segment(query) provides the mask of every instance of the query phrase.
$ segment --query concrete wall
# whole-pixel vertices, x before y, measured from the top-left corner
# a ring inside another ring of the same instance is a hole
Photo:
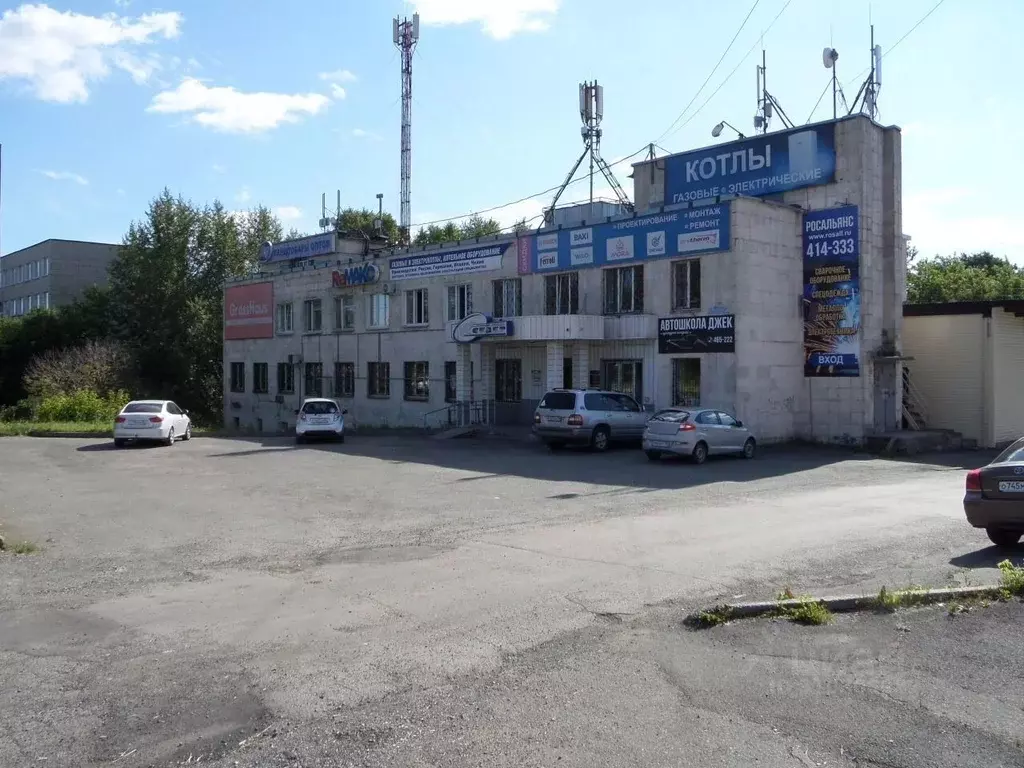
[[[107,284],[109,263],[117,256],[118,245],[50,239],[0,258],[0,269],[5,271],[4,285],[0,289],[0,308],[9,308],[9,302],[28,297],[49,296],[49,307],[56,307],[68,304],[80,297],[88,286]],[[14,270],[31,262],[49,265],[49,270],[37,278],[16,284],[10,278]]]
[[[980,314],[908,317],[903,320],[903,352],[913,359],[906,362],[912,384],[921,395],[925,409],[924,417],[928,428],[954,430],[984,446],[992,445],[991,432],[987,424],[986,409],[987,395],[987,319]]]
[[[1001,445],[1024,436],[1024,319],[999,308],[993,310],[991,319],[992,383],[992,445]]]

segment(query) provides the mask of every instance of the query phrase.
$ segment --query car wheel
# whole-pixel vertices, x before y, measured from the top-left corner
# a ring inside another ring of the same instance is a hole
[[[122,439],[114,439],[113,443],[114,443],[115,448],[123,448],[126,444],[126,440]]]
[[[555,452],[560,451],[565,448],[566,444],[560,441],[551,441],[547,442],[547,446],[550,451]]]
[[[660,451],[654,450],[644,451],[649,461],[656,461],[660,460],[662,455]]]
[[[169,430],[168,435],[164,443],[168,446],[173,446],[175,442],[176,437],[175,436],[175,432],[172,426]]]
[[[1018,530],[1011,530],[988,527],[986,532],[991,541],[997,546],[1002,547],[1013,547],[1018,544],[1023,533]]]
[[[742,454],[745,459],[750,459],[754,458],[756,448],[756,444],[754,438],[748,438],[743,446]]]
[[[597,452],[604,452],[608,449],[610,441],[610,434],[607,427],[599,426],[593,431],[590,443],[592,449]]]
[[[185,432],[182,438],[185,442],[186,441],[190,440],[192,436],[191,428],[191,424],[189,423],[186,428]]]
[[[703,464],[706,460],[708,456],[708,448],[705,442],[702,441],[697,443],[692,452],[692,459],[695,464]]]

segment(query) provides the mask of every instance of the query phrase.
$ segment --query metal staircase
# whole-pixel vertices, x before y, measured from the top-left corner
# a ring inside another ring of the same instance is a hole
[[[905,364],[902,368],[903,390],[903,417],[905,428],[912,430],[925,430],[928,420],[928,416],[922,395],[911,379],[909,368]]]

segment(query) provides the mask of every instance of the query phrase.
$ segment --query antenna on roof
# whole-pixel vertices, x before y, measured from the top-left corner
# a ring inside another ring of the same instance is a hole
[[[771,118],[777,113],[786,128],[793,128],[794,125],[777,100],[767,89],[766,80],[766,53],[762,49],[762,63],[757,66],[757,112],[754,117],[754,126],[756,131],[767,134]]]
[[[851,115],[858,107],[858,101],[860,105],[860,112],[866,114],[874,120],[877,119],[878,113],[877,99],[882,83],[881,73],[882,69],[882,51],[881,46],[874,43],[874,28],[871,24],[871,72],[860,88],[849,111]]]

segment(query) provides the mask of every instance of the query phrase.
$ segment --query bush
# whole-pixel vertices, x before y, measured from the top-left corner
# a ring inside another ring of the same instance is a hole
[[[126,391],[113,391],[104,397],[91,390],[78,390],[68,394],[59,394],[43,399],[36,411],[36,420],[50,422],[88,422],[111,421],[131,398]]]
[[[50,398],[80,390],[96,392],[100,397],[107,397],[128,385],[130,360],[128,354],[118,343],[111,341],[91,341],[76,347],[50,350],[32,358],[24,377],[24,386],[29,395],[39,399]]]

